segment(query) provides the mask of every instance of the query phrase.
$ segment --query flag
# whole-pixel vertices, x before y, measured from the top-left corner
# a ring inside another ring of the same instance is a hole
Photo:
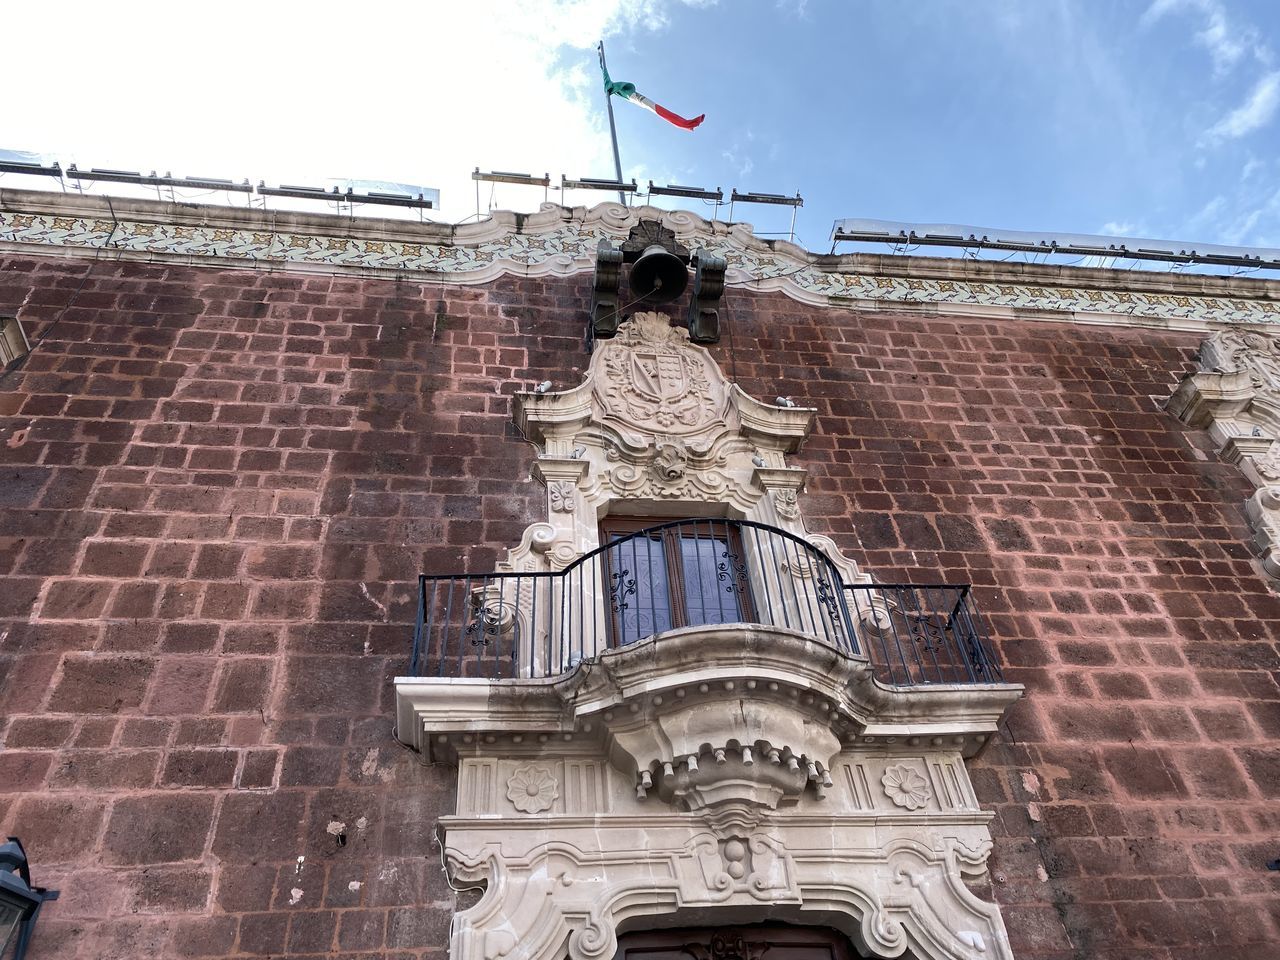
[[[654,113],[671,123],[686,130],[692,130],[704,121],[705,113],[689,120],[658,104],[637,92],[634,84],[627,82],[612,82],[604,65],[602,52],[601,65],[606,94],[618,96]]]

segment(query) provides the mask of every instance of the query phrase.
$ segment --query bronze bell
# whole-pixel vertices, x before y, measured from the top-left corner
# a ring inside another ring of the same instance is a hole
[[[647,247],[631,268],[630,287],[633,296],[658,302],[673,301],[682,294],[687,284],[688,271],[681,259],[657,243]]]

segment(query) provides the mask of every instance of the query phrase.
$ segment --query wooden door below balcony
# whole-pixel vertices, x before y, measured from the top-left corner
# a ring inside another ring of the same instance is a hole
[[[615,960],[855,960],[860,956],[841,934],[821,928],[783,925],[679,929],[659,931],[635,932],[621,936]]]

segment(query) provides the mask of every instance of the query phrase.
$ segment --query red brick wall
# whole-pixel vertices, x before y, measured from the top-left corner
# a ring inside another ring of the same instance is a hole
[[[30,333],[58,323],[21,371],[0,384],[0,828],[24,837],[41,882],[65,890],[41,921],[35,957],[443,955],[454,897],[440,873],[434,818],[450,807],[453,778],[394,743],[389,678],[406,667],[416,572],[489,567],[543,511],[541,489],[527,479],[531,452],[510,427],[510,392],[547,378],[564,387],[581,378],[588,281],[503,280],[486,288],[8,256],[0,260],[0,310],[17,308]],[[990,894],[1001,901],[1019,958],[1263,958],[1280,938],[1280,879],[1263,862],[1280,854],[1279,604],[1250,562],[1240,505],[1248,486],[1151,400],[1167,396],[1200,340],[1194,335],[832,311],[732,290],[717,358],[756,396],[790,395],[820,408],[815,434],[798,460],[811,468],[805,516],[881,579],[944,577],[976,583],[1009,676],[1029,692],[973,771],[983,802],[997,812]]]

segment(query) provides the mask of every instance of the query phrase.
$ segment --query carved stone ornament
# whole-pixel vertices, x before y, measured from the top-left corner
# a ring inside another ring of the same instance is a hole
[[[664,443],[659,445],[651,466],[651,470],[659,482],[665,484],[675,484],[681,481],[685,477],[688,461],[688,454],[683,445],[676,443]]]
[[[1220,456],[1239,466],[1246,477],[1260,490],[1245,502],[1245,513],[1253,532],[1252,545],[1265,572],[1274,577],[1280,577],[1280,530],[1274,506],[1269,506],[1276,495],[1267,491],[1280,480],[1280,337],[1250,331],[1222,330],[1202,342],[1199,355],[1201,370],[1185,377],[1165,407],[1190,427],[1206,429],[1218,446]]]
[[[1260,556],[1263,568],[1270,576],[1280,579],[1280,485],[1261,487],[1246,503],[1246,515],[1254,532],[1253,544]]]
[[[915,810],[925,806],[932,796],[927,780],[913,767],[900,764],[887,769],[881,779],[886,796],[897,806],[910,810]]]
[[[515,396],[515,422],[539,450],[533,473],[546,484],[548,519],[557,542],[568,543],[579,556],[599,546],[597,518],[617,511],[616,501],[628,501],[627,513],[672,516],[728,516],[779,525],[808,540],[832,558],[847,584],[870,580],[827,539],[807,535],[801,510],[805,470],[787,465],[786,455],[798,449],[810,430],[815,410],[804,406],[783,407],[755,400],[726,378],[712,354],[662,312],[641,312],[622,321],[614,338],[595,341],[588,371],[579,386],[560,392],[521,392]],[[526,570],[516,552],[500,569]],[[535,569],[552,569],[552,554],[538,554],[547,559]]]
[[[456,815],[441,817],[441,838],[449,873],[459,882],[485,884],[479,903],[454,915],[450,960],[613,960],[619,929],[718,924],[765,910],[775,922],[827,924],[845,933],[866,956],[895,957],[908,950],[919,960],[1013,960],[998,907],[971,894],[963,877],[983,874],[991,846],[987,813],[980,810],[962,758],[980,748],[1020,689],[1015,686],[885,688],[873,680],[868,664],[791,630],[737,625],[694,627],[611,650],[552,680],[453,681],[441,678],[397,679],[399,736],[434,761],[458,764]]]
[[[1254,459],[1254,466],[1259,476],[1270,483],[1280,481],[1280,443],[1273,442],[1266,454],[1261,457]]]
[[[457,881],[485,885],[480,901],[453,917],[449,960],[613,960],[619,929],[723,924],[726,919],[763,914],[778,922],[832,925],[868,956],[945,960],[1013,960],[998,907],[971,894],[963,877],[983,874],[991,846],[987,814],[979,809],[963,760],[981,748],[1021,689],[1016,685],[886,687],[874,680],[869,662],[787,626],[732,624],[684,627],[610,649],[602,596],[593,617],[577,609],[580,646],[559,675],[543,677],[536,642],[517,659],[524,673],[504,680],[397,677],[397,736],[435,761],[458,764],[456,813],[439,820],[447,869]],[[740,518],[782,528],[827,554],[846,584],[870,581],[829,539],[807,533],[802,514],[803,469],[786,464],[809,432],[815,410],[756,401],[727,379],[710,353],[661,313],[642,313],[623,321],[613,339],[597,340],[584,381],[567,391],[515,395],[515,421],[538,450],[532,473],[548,490],[547,522],[532,524],[498,570],[517,573],[562,570],[599,545],[598,518],[613,514]],[[473,592],[477,631],[513,648],[538,634],[538,623],[519,621],[533,577],[518,577]],[[828,581],[782,557],[777,571],[819,595]],[[719,960],[742,953],[737,944],[723,943]]]
[[[546,767],[530,764],[516,769],[507,781],[507,797],[516,809],[526,813],[538,813],[550,808],[559,795],[555,776]]]
[[[571,481],[557,480],[547,483],[547,490],[549,501],[549,508],[552,512],[567,513],[573,513],[575,501],[575,486]]]
[[[799,508],[797,491],[793,489],[784,489],[773,490],[775,508],[779,516],[786,520],[796,520],[799,516]]]
[[[694,434],[723,418],[724,397],[714,397],[711,390],[710,357],[687,348],[688,333],[671,326],[665,313],[642,313],[636,315],[621,329],[615,342],[602,344],[599,351],[603,359],[602,397],[605,408],[619,420],[639,430],[671,435]]]

